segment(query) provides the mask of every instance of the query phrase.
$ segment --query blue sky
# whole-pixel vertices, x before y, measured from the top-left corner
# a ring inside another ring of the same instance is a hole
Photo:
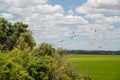
[[[70,8],[74,8],[73,9],[78,6],[81,5],[87,1],[85,0],[75,0],[77,1],[73,0],[49,0],[48,3],[52,5],[54,5],[58,4],[62,6],[64,6],[65,11],[66,10],[69,10]]]
[[[120,4],[119,6],[120,0],[0,0],[0,14],[8,20],[12,22],[13,23],[17,21],[21,21],[27,24],[29,24],[29,28],[32,32],[32,34],[38,45],[42,42],[47,42],[52,44],[56,47],[62,47],[66,49],[72,49],[91,50],[120,50]]]

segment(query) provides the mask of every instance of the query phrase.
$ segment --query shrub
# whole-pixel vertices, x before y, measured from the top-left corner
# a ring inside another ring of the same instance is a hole
[[[3,54],[0,54],[0,80],[34,80],[34,78],[32,78],[22,66],[18,64],[13,62],[12,60],[13,59],[8,56]]]
[[[43,43],[41,43],[38,47],[33,50],[32,53],[33,54],[36,56],[43,56],[48,55],[49,56],[53,56],[55,52],[55,50],[52,46],[51,44]]]

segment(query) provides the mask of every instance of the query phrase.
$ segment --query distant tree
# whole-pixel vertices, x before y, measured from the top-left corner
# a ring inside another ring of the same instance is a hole
[[[27,29],[28,25],[21,22],[17,22],[13,24],[9,22],[5,19],[2,17],[0,17],[0,50],[3,51],[9,51],[16,47],[20,49],[24,49],[25,47],[29,47],[31,50],[35,45],[35,43],[33,37],[31,35],[29,30]]]

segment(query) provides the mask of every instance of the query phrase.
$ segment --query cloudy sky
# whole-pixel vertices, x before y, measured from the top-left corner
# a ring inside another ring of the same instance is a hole
[[[32,34],[38,44],[42,42],[48,42],[52,44],[56,47],[62,47],[68,49],[73,49],[92,50],[120,50],[120,0],[0,0],[0,14],[6,18],[8,20],[12,22],[21,21],[25,23],[29,24],[29,28],[32,32]]]

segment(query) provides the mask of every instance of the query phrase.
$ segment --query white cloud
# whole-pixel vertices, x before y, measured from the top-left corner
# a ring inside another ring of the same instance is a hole
[[[106,39],[108,35],[111,35],[107,33],[112,33],[112,31],[113,29],[114,31],[114,26],[108,25],[103,24],[105,25],[101,24],[103,25],[100,24],[87,24],[89,25],[85,25],[77,26],[77,31],[76,31],[79,36],[87,36],[91,39],[98,41],[102,39],[104,37],[105,38],[106,36]],[[117,34],[115,33],[113,33],[113,34]]]
[[[120,5],[119,4],[120,0],[103,0],[105,1],[99,0],[89,0],[84,4],[83,5],[76,8],[76,12],[79,13],[83,13],[86,15],[84,16],[80,16],[75,14],[74,10],[70,9],[67,11],[65,11],[64,7],[60,5],[51,5],[46,2],[49,0],[0,0],[0,13],[6,18],[10,20],[21,21],[26,23],[29,24],[29,29],[33,31],[33,35],[38,42],[38,44],[40,39],[45,39],[53,41],[60,39],[67,39],[74,35],[73,33],[74,31],[76,35],[82,36],[86,36],[90,38],[91,39],[97,38],[97,39],[101,40],[101,38],[105,37],[109,39],[110,38],[119,38],[120,36],[120,29],[114,29],[114,27],[110,24],[116,23],[120,23],[120,17],[118,16],[113,16],[120,13],[120,8],[119,10]],[[87,19],[92,19],[96,21],[91,24]],[[109,13],[114,15],[111,16],[104,16]],[[72,29],[71,28],[71,27],[75,29],[74,30]],[[88,45],[84,46],[85,47],[89,45],[89,42]],[[77,45],[77,42],[76,43]],[[78,46],[79,48],[79,45]]]
[[[111,13],[118,14],[120,13],[120,7],[119,3],[120,5],[120,0],[87,0],[87,2],[81,6],[77,7],[76,10],[77,13],[84,13],[88,14],[86,13],[92,14],[96,14],[94,13],[101,14],[105,14],[109,13],[113,14]]]
[[[64,10],[64,8],[60,5],[51,5],[47,4],[47,0],[5,0],[1,2],[1,3],[9,5],[7,7],[7,9],[5,9],[6,12],[12,13],[16,14],[17,19],[16,20],[18,19],[30,25],[29,29],[33,31],[35,37],[37,37],[41,35],[41,37],[48,38],[58,38],[67,37],[71,35],[71,31],[69,27],[74,26],[80,25],[83,24],[88,24],[88,21],[83,18],[84,17],[77,16],[73,16],[73,11],[71,10],[68,12],[70,13],[65,15]],[[2,9],[6,8],[6,6],[1,6],[4,8]],[[9,16],[10,18],[10,15]]]
[[[36,14],[34,14],[31,16],[26,17],[24,21],[25,22],[29,24],[30,24],[29,30],[30,29],[31,29],[35,35],[42,35],[40,34],[47,36],[49,39],[51,36],[55,38],[57,37],[58,38],[67,37],[71,35],[71,29],[70,31],[69,27],[83,24],[87,24],[88,22],[81,17],[75,16],[70,15],[66,16],[61,13],[57,13],[55,14],[48,15],[50,14],[46,15]]]
[[[35,14],[42,15],[49,15],[47,14],[51,15],[49,14],[60,13],[64,13],[64,12],[63,8],[59,5],[51,6],[53,5],[44,4],[46,5],[42,5],[30,6],[24,8],[18,7],[20,8],[16,7],[11,7],[6,10],[12,13],[14,12],[14,13],[22,16],[23,17],[27,17],[31,16]]]
[[[105,16],[102,14],[88,14],[84,17],[95,20],[95,23],[107,24],[111,24],[120,23],[120,16],[108,16],[110,17]]]
[[[37,12],[39,13],[48,14],[59,13],[63,13],[64,12],[63,8],[59,5],[52,6],[47,4],[45,5],[38,5],[34,7],[31,8],[32,13],[33,12]]]
[[[102,47],[99,49],[103,48],[101,49],[107,49],[105,47],[107,46],[108,47],[106,44],[106,43],[104,43],[107,39],[107,45],[108,44],[112,45],[113,44],[117,41],[117,43],[120,41],[120,29],[119,28],[115,28],[115,27],[110,25],[96,24],[90,24],[92,25],[88,24],[90,25],[77,26],[77,31],[76,32],[80,37],[85,36],[89,38],[88,40],[92,42],[91,43],[92,45],[98,47]],[[110,42],[114,40],[114,43],[110,43]],[[110,49],[111,48],[112,50],[112,46],[110,47],[108,48]],[[115,45],[117,46],[117,44]],[[90,43],[89,44],[90,46]]]
[[[84,17],[92,19],[97,19],[95,20],[99,19],[103,19],[104,18],[103,14],[88,14]]]
[[[1,15],[7,19],[9,20],[14,18],[15,17],[11,14],[7,13],[2,13]]]
[[[120,17],[119,16],[107,17],[104,16],[104,18],[96,20],[96,23],[101,23],[110,24],[114,24],[112,23],[116,24],[114,23],[120,23]]]
[[[66,26],[74,26],[84,24],[88,24],[88,21],[83,18],[79,16],[78,16],[66,15],[68,16],[60,17],[62,18],[56,21],[55,20],[55,24],[59,26],[59,25],[63,26],[61,25]]]
[[[51,5],[47,4],[47,0],[23,0],[25,1],[21,0],[3,0],[5,1],[1,1],[0,5],[2,2],[4,5],[6,4],[9,6],[1,6],[2,8],[0,9],[3,9],[7,12],[12,13],[14,13],[16,17],[15,21],[18,20],[22,21],[28,24],[29,24],[29,29],[33,31],[34,38],[35,37],[40,37],[38,36],[45,38],[56,38],[65,37],[69,35],[71,31],[70,31],[69,27],[65,27],[67,26],[76,25],[82,23],[82,24],[86,24],[87,21],[85,20],[81,17],[72,16],[68,15],[65,16],[64,14],[64,10],[62,6],[58,5]],[[3,13],[1,14],[8,18],[10,18],[8,19],[12,18],[12,15]],[[63,25],[58,25],[61,24]],[[3,8],[7,8],[5,9]]]
[[[5,4],[7,4],[8,8],[10,6],[19,7],[23,7],[32,6],[40,4],[44,4],[47,3],[47,0],[2,0],[1,2],[0,0],[0,5],[3,4],[5,5],[1,6],[3,7],[7,6]]]
[[[109,35],[105,36],[109,39],[111,39],[120,38],[120,29],[113,29],[112,31],[108,31],[107,34]]]

